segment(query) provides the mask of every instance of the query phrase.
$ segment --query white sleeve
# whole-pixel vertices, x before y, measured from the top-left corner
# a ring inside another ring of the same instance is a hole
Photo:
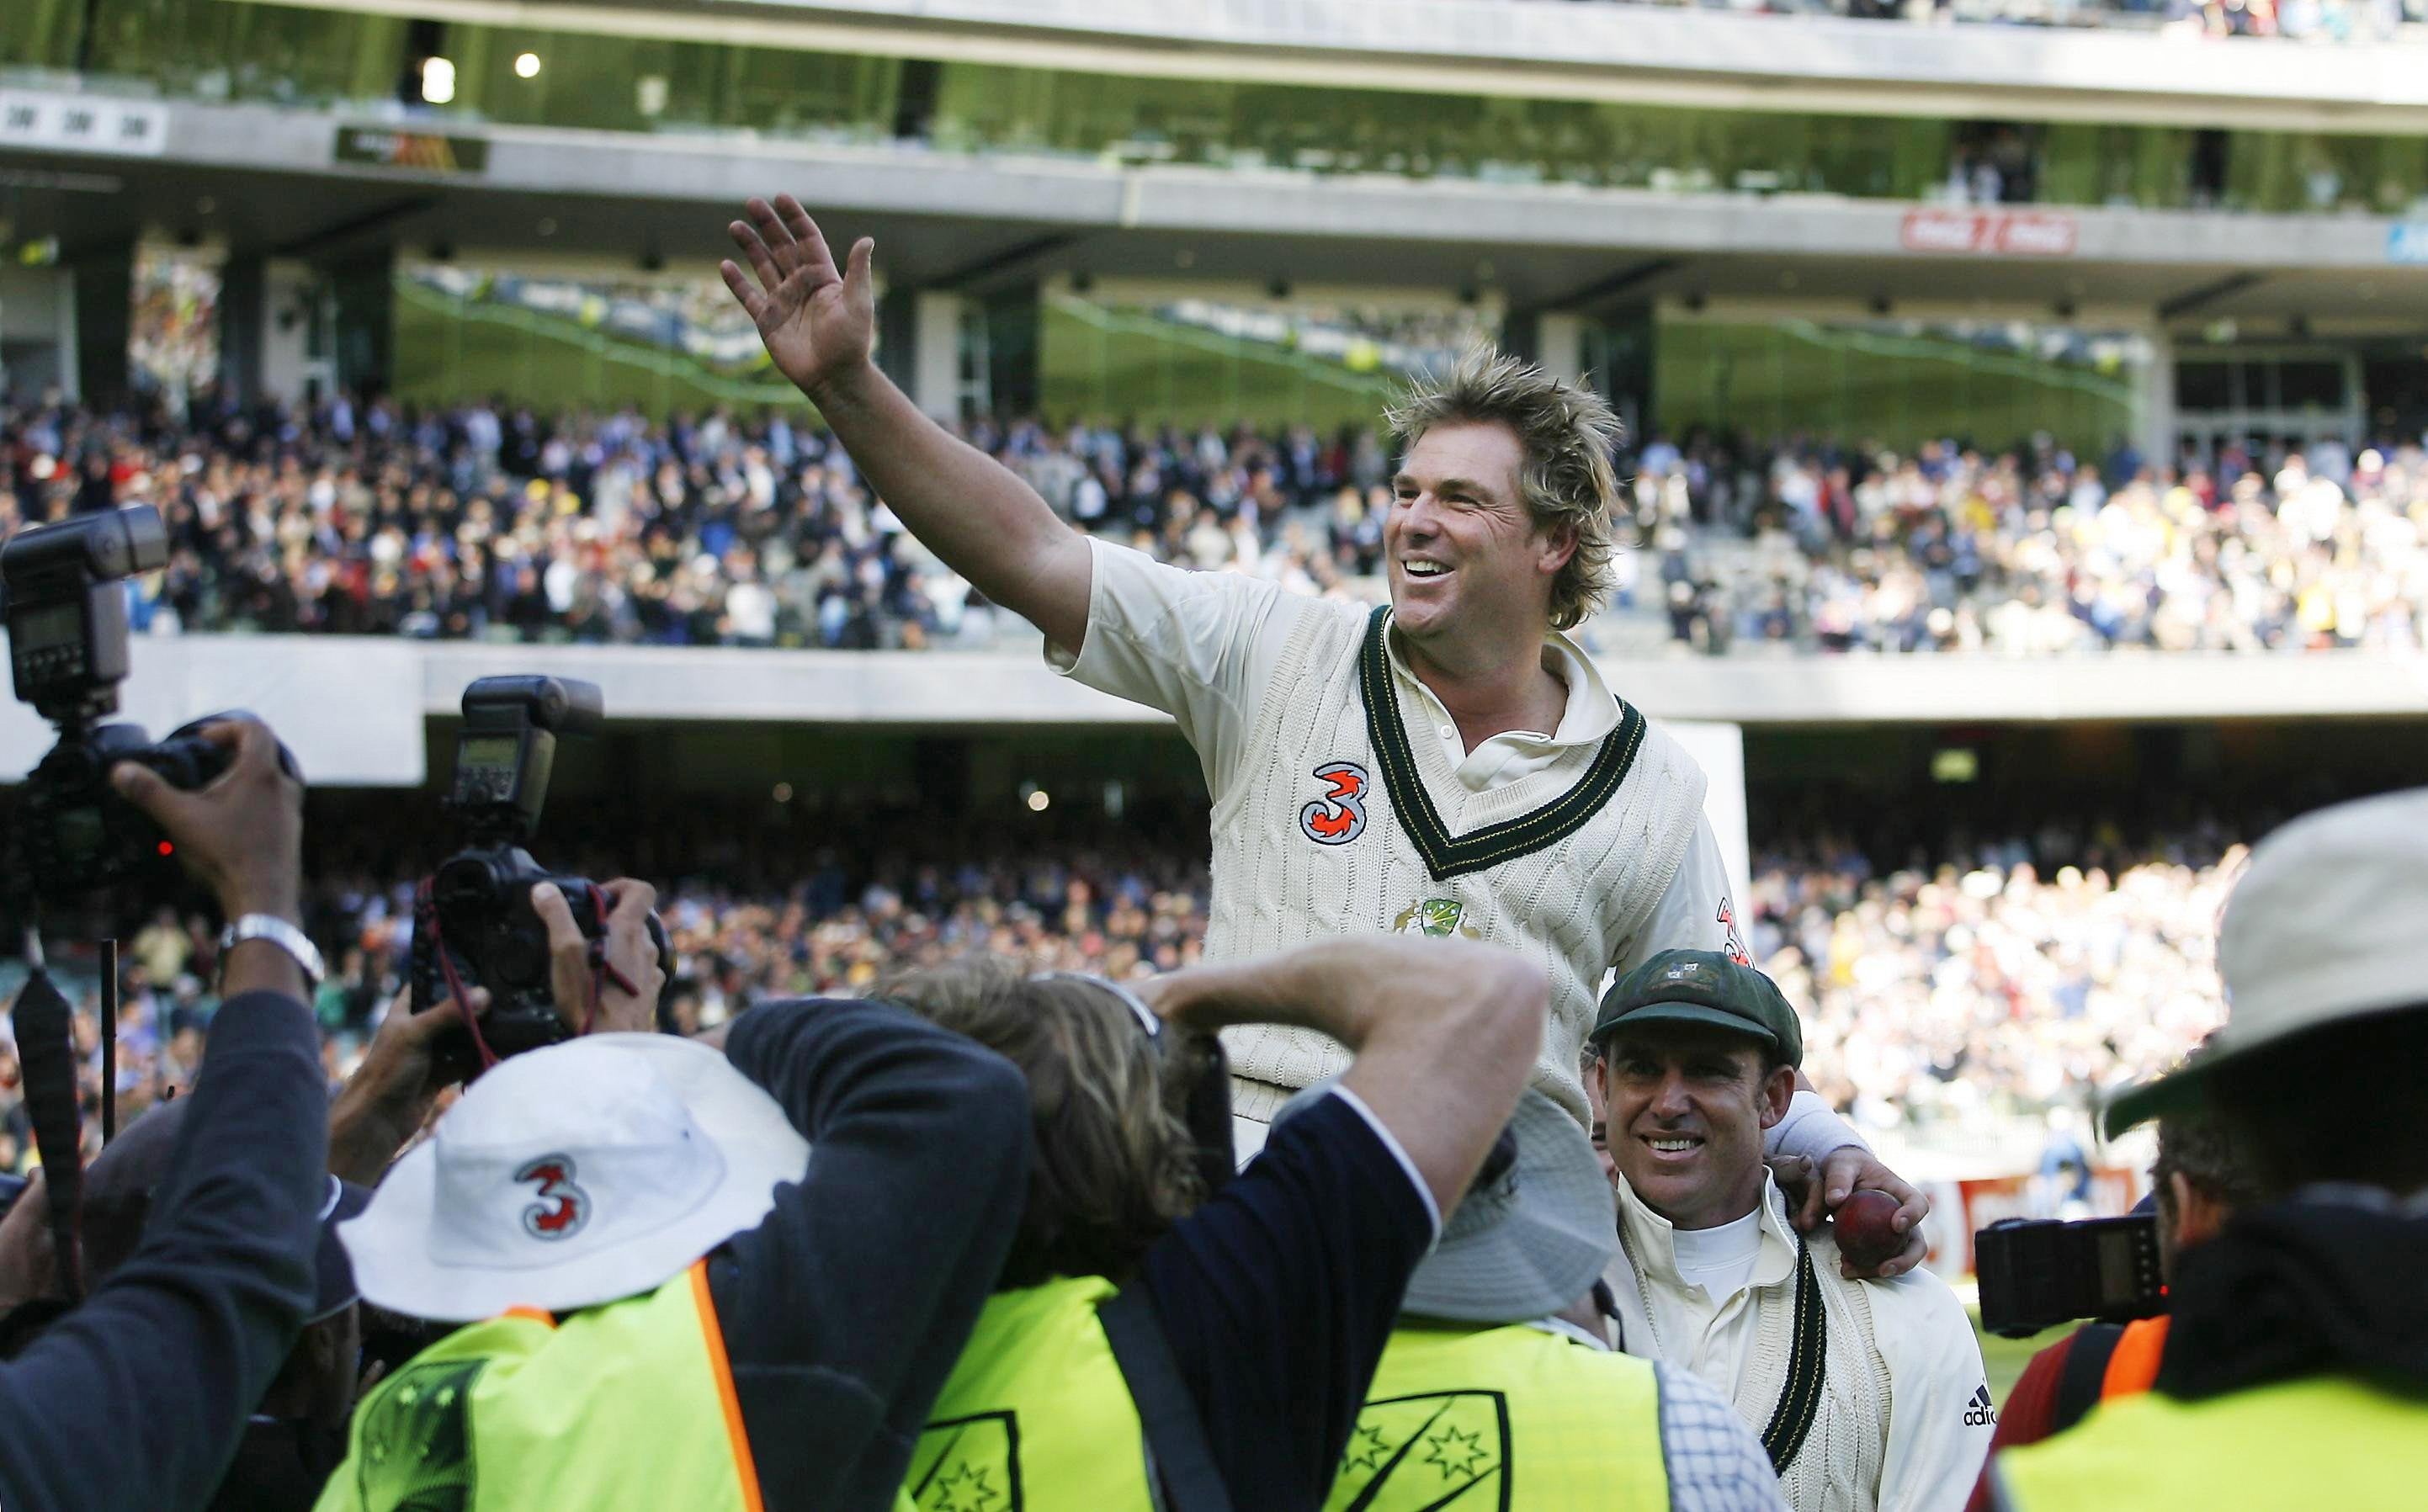
[[[1662,1453],[1669,1488],[1671,1512],[1786,1512],[1782,1489],[1758,1438],[1719,1390],[1681,1367],[1656,1363]]]
[[[1622,945],[1619,957],[1610,965],[1622,975],[1662,951],[1675,949],[1720,951],[1743,962],[1748,959],[1736,919],[1720,847],[1707,817],[1698,814],[1694,833],[1678,869],[1643,927]]]
[[[1870,1146],[1848,1122],[1835,1113],[1816,1092],[1799,1089],[1793,1097],[1786,1115],[1765,1134],[1764,1148],[1766,1156],[1807,1158],[1818,1165],[1838,1149],[1852,1146],[1872,1153]]]
[[[1044,651],[1050,666],[1085,685],[1171,714],[1198,755],[1211,794],[1220,800],[1252,729],[1255,712],[1303,602],[1271,583],[1232,573],[1192,572],[1159,563],[1133,549],[1091,537],[1091,577],[1087,629],[1077,655],[1049,642]]]
[[[1997,1422],[1978,1345],[1963,1308],[1944,1281],[1927,1271],[1915,1271],[1885,1282],[1866,1283],[1872,1305],[1875,1341],[1890,1377],[1892,1400],[1878,1505],[1879,1512],[1960,1512],[1967,1505],[1988,1454]]]

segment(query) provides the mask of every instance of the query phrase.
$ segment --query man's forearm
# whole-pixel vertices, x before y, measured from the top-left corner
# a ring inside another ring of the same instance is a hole
[[[1343,939],[1306,946],[1257,961],[1194,967],[1145,984],[1143,989],[1165,1017],[1206,1031],[1243,1024],[1272,1023],[1310,1029],[1328,1034],[1354,1050],[1362,1047],[1375,1016],[1375,1004],[1365,992],[1377,963],[1372,942]]]
[[[317,1217],[326,1188],[317,1031],[300,1000],[259,994],[228,1001],[217,1017],[185,1130],[155,1199],[153,1219],[137,1252],[86,1302],[0,1372],[0,1501],[10,1509],[200,1506],[221,1478],[246,1417],[283,1365],[312,1301]],[[127,1423],[141,1422],[140,1453],[128,1453]]]
[[[350,1081],[331,1102],[328,1126],[330,1173],[360,1186],[377,1186],[394,1159],[419,1130],[431,1104],[428,1099],[416,1098],[403,1102],[365,1094]]]
[[[1541,976],[1514,955],[1489,947],[1376,936],[1321,941],[1251,962],[1192,967],[1145,985],[1161,1015],[1201,1030],[1254,1023],[1284,1024],[1319,1031],[1356,1051],[1368,1050],[1377,1033],[1395,1039],[1457,1035],[1486,1020],[1506,1019],[1509,995],[1525,996]],[[1536,1047],[1524,1047],[1530,1064]]]
[[[945,431],[870,363],[812,391],[809,396],[862,474],[922,544],[990,598],[1030,619],[1056,643],[1076,649],[1085,631],[1088,561],[1085,544],[1026,483],[999,463]],[[1079,573],[1075,593],[1069,577]]]
[[[1369,937],[1322,942],[1253,963],[1193,969],[1151,985],[1157,1010],[1168,1018],[1200,1030],[1251,1022],[1284,1023],[1317,1030],[1346,1044],[1357,1057],[1341,1081],[1391,1134],[1426,1184],[1438,1213],[1452,1209],[1508,1114],[1543,1044],[1549,984],[1544,972],[1511,952],[1473,943]]]

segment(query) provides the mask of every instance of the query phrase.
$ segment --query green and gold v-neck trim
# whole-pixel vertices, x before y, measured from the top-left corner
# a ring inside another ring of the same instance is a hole
[[[1648,723],[1638,709],[1618,699],[1619,723],[1602,740],[1587,771],[1567,792],[1534,811],[1462,835],[1451,834],[1419,773],[1393,686],[1387,642],[1390,609],[1383,605],[1370,615],[1359,658],[1358,679],[1370,737],[1392,806],[1433,877],[1438,881],[1470,873],[1551,846],[1569,837],[1594,818],[1622,785],[1643,742]]]

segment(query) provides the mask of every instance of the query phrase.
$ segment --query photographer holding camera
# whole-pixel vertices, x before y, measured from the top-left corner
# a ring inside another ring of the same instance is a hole
[[[2165,1311],[2125,1322],[2092,1321],[2034,1355],[2002,1404],[1991,1455],[2042,1440],[2074,1426],[2097,1404],[2151,1389],[2160,1368],[2169,1321]],[[2183,1252],[2214,1237],[2235,1211],[2259,1200],[2248,1160],[2226,1129],[2203,1109],[2185,1109],[2160,1118],[2151,1176],[2157,1246],[2162,1285],[2173,1285]],[[1987,1465],[1967,1512],[1982,1512],[1990,1505]]]
[[[1409,1278],[1501,1132],[1544,1033],[1549,987],[1543,971],[1512,952],[1468,941],[1376,937],[1321,942],[1252,961],[1192,967],[1127,989],[1103,979],[1056,972],[1027,977],[1004,959],[980,957],[908,975],[888,989],[927,1019],[1000,1051],[1024,1072],[1038,1156],[1011,1253],[915,1453],[902,1491],[917,1512],[976,1507],[1017,1486],[1027,1505],[1107,1512],[1310,1511],[1325,1503]],[[1234,1175],[1229,1075],[1217,1032],[1247,1022],[1300,1025],[1332,1036],[1355,1055],[1349,1068]]]
[[[2428,1141],[2420,1131],[2420,1071],[2428,1062],[2428,789],[2329,806],[2282,827],[2256,847],[2219,925],[2218,962],[2229,1003],[2227,1021],[2191,1065],[2120,1097],[2107,1114],[2110,1135],[2150,1117],[2202,1111],[2248,1155],[2256,1196],[2209,1239],[2179,1255],[2165,1341],[2153,1390],[2104,1401],[2077,1426],[2043,1442],[1999,1455],[1990,1467],[1994,1506],[2033,1509],[2106,1505],[2207,1512],[2298,1506],[2386,1507],[2416,1504],[2428,1473]]]
[[[1010,1244],[1029,1162],[1022,1078],[997,1055],[885,1002],[816,1000],[761,1004],[708,1043],[653,1032],[663,980],[647,884],[619,880],[595,888],[609,911],[587,930],[557,883],[531,888],[559,1029],[485,1069],[422,1143],[390,1166],[363,1215],[340,1228],[365,1301],[416,1318],[468,1323],[383,1380],[356,1411],[347,1455],[318,1504],[329,1512],[421,1507],[435,1490],[468,1512],[550,1506],[605,1509],[882,1508],[891,1503],[916,1436]],[[347,1115],[346,1159],[357,1171],[380,1163],[382,1142],[404,1138],[444,1052],[414,1023]],[[497,1017],[494,989],[468,1028]]]
[[[302,787],[284,770],[275,738],[258,723],[230,718],[198,730],[227,769],[198,790],[180,790],[145,767],[120,763],[107,776],[117,794],[159,826],[195,880],[215,895],[236,938],[222,953],[222,1005],[209,1026],[206,1057],[140,1244],[94,1293],[0,1370],[0,1504],[17,1512],[64,1508],[187,1508],[203,1506],[221,1481],[252,1409],[279,1373],[314,1306],[317,1222],[329,1187],[325,1165],[327,1105],[304,963],[315,955],[296,926],[301,875]]]

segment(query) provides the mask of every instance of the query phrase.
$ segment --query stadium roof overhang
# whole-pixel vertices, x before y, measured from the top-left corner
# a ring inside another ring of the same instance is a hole
[[[2227,46],[2150,31],[2019,25],[1918,26],[1826,16],[1747,16],[1654,5],[1580,6],[1555,0],[272,0],[308,8],[369,10],[467,24],[1154,77],[1247,80],[1260,83],[1852,115],[2006,119],[2304,131],[2409,133],[2428,129],[2428,77],[2417,48],[2387,44],[2326,47],[2243,38]]]
[[[1805,196],[1707,196],[1173,169],[718,138],[497,128],[440,139],[416,122],[360,124],[324,114],[180,104],[167,106],[167,150],[142,156],[0,151],[0,243],[58,238],[63,259],[135,236],[332,265],[386,252],[623,269],[705,268],[729,250],[723,229],[746,195],[790,189],[828,219],[837,236],[876,236],[889,285],[977,292],[1063,276],[1447,291],[1525,310],[1588,312],[1650,299],[1767,305],[1804,315],[1873,312],[2067,317],[2196,331],[2221,321],[2379,331],[2428,330],[2428,265],[2406,262],[2410,228],[2369,217],[2265,217],[2101,209],[1974,213]],[[444,139],[480,168],[439,171],[337,161],[340,137],[403,133],[423,145]]]

